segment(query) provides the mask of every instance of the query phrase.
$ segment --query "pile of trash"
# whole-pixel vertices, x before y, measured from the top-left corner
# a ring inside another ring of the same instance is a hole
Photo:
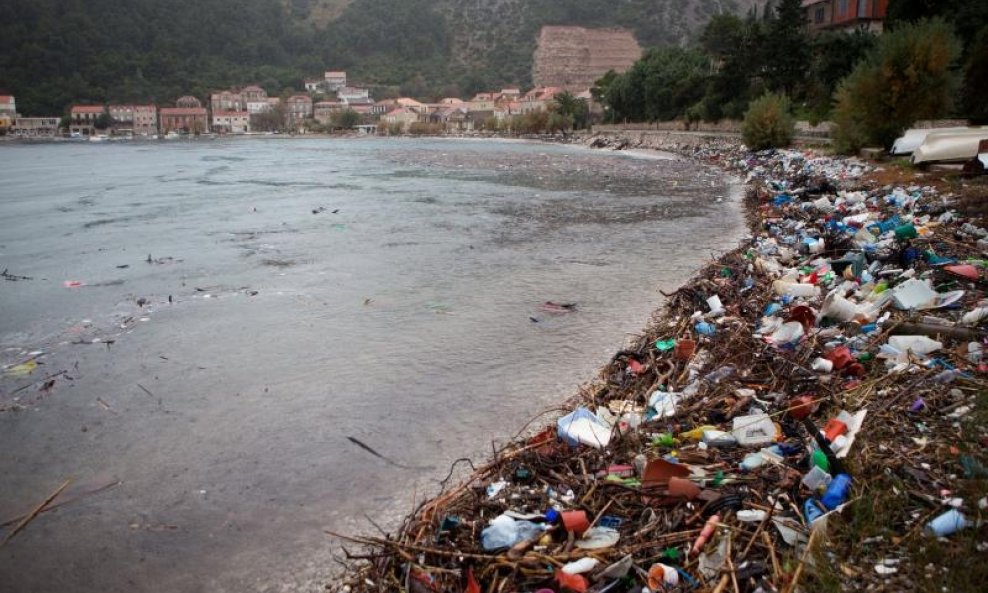
[[[351,570],[334,589],[348,591],[469,592],[775,591],[917,589],[917,578],[939,585],[961,582],[926,556],[932,550],[984,574],[976,561],[988,551],[988,489],[986,405],[988,301],[986,296],[988,232],[967,222],[931,187],[868,187],[866,163],[793,151],[700,150],[692,154],[747,176],[754,237],[712,264],[668,298],[664,311],[633,347],[618,353],[570,412],[536,434],[508,445],[458,486],[420,505],[393,537],[339,537],[363,545],[360,551],[347,550]]]

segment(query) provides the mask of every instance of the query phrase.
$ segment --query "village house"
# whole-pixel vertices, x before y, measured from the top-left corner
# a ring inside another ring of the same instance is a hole
[[[16,117],[11,132],[15,137],[24,138],[55,138],[59,133],[59,129],[60,119],[57,117]]]
[[[381,122],[386,125],[391,126],[400,126],[402,132],[407,132],[411,125],[419,121],[419,113],[411,107],[397,107],[387,113],[381,117]]]
[[[369,90],[365,88],[351,87],[341,87],[336,91],[337,99],[342,102],[348,104],[370,104],[374,101],[370,97]]]
[[[211,118],[213,130],[219,133],[242,134],[250,132],[250,114],[246,111],[220,111],[218,112],[213,112]]]
[[[108,105],[108,112],[113,121],[113,132],[117,134],[149,137],[158,134],[157,109],[155,105]]]
[[[271,107],[268,101],[268,97],[266,91],[261,87],[254,85],[246,86],[241,92],[244,100],[244,109],[251,114],[262,113],[270,111]]]
[[[407,97],[400,97],[394,100],[394,104],[398,106],[419,110],[423,108],[424,104],[414,99]]]
[[[325,80],[319,79],[304,79],[304,87],[307,92],[311,93],[315,93],[322,92],[326,88],[326,84]]]
[[[244,134],[250,131],[250,114],[246,111],[212,111],[212,130],[217,133],[230,134]]]
[[[95,134],[97,121],[106,111],[106,107],[99,105],[73,105],[70,109],[70,115],[69,130],[72,135],[77,135],[90,136]]]
[[[330,92],[337,92],[341,89],[347,86],[347,76],[345,71],[326,71],[324,74],[324,85],[326,90]]]
[[[336,101],[322,101],[314,104],[313,109],[313,115],[315,120],[324,125],[329,124],[334,113],[339,112],[346,108],[346,104]]]
[[[210,98],[210,109],[214,112],[238,112],[246,110],[246,102],[242,93],[237,91],[227,90],[213,93]]]
[[[298,94],[287,98],[284,102],[284,112],[286,125],[290,128],[297,131],[302,131],[304,126],[304,121],[312,117],[313,113],[313,103],[311,98],[307,95]]]
[[[365,104],[361,105],[360,104],[356,105],[348,105],[346,108],[362,116],[370,116],[374,104]]]
[[[17,116],[15,100],[14,96],[8,95],[0,95],[0,129],[5,130],[11,129]]]
[[[379,116],[383,115],[395,108],[396,106],[393,100],[383,100],[373,103],[370,107],[370,114]]]
[[[509,102],[513,101],[517,101],[521,96],[520,89],[516,88],[505,88],[500,90],[499,96],[499,100]]]
[[[429,119],[430,123],[436,123],[442,125],[443,129],[448,132],[461,132],[473,130],[473,123],[468,116],[468,109],[464,106],[457,106],[445,105],[429,115]]]
[[[163,135],[172,132],[176,132],[192,134],[199,134],[208,131],[209,125],[207,110],[201,106],[201,102],[194,97],[184,96],[177,100],[175,108],[161,108],[159,115],[160,128]]]
[[[11,95],[0,95],[0,114],[5,114],[15,118],[16,115],[16,106],[15,97]]]
[[[826,29],[851,30],[860,29],[881,34],[888,7],[888,0],[802,0],[802,6],[806,15],[808,26],[811,31]]]
[[[556,95],[561,93],[563,89],[556,87],[535,87],[526,93],[521,98],[521,113],[527,113],[547,110]]]
[[[500,122],[522,114],[522,103],[519,101],[504,101],[506,102],[501,102],[493,109],[493,114]]]
[[[481,93],[477,93],[469,102],[471,111],[492,111],[495,106],[495,93],[489,92],[485,92]]]

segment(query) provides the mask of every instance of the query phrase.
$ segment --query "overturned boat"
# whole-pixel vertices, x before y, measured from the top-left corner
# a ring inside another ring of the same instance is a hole
[[[921,145],[913,151],[912,162],[915,165],[934,163],[962,163],[970,160],[977,155],[980,141],[988,138],[988,126],[978,128],[966,128],[955,131],[931,131],[926,137]]]
[[[911,128],[906,130],[903,135],[896,139],[889,152],[891,155],[898,156],[910,155],[921,145],[922,145],[930,133],[951,132],[963,132],[981,130],[988,130],[988,126],[978,127],[968,127],[954,126],[956,127],[932,128]]]

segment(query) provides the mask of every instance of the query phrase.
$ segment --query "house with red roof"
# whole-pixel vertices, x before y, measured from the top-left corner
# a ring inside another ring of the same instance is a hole
[[[95,134],[97,121],[106,112],[106,107],[102,105],[73,105],[70,109],[70,123],[69,130],[72,135],[80,134],[84,136],[90,136]]]
[[[160,130],[163,135],[172,132],[192,134],[199,134],[207,132],[209,128],[207,109],[201,106],[201,102],[194,97],[186,96],[176,101],[176,108],[162,108],[159,113]]]
[[[802,0],[802,7],[806,15],[807,25],[811,31],[827,29],[848,30],[863,30],[879,33],[883,32],[883,25],[888,9],[888,0]]]
[[[560,87],[535,87],[524,94],[521,98],[521,109],[522,113],[527,113],[537,111],[546,111],[556,95],[562,93],[564,89]]]
[[[13,127],[14,121],[17,117],[15,100],[14,96],[8,95],[0,95],[0,129],[7,130]]]
[[[0,95],[0,114],[6,114],[12,117],[16,117],[16,106],[15,97],[11,95]]]

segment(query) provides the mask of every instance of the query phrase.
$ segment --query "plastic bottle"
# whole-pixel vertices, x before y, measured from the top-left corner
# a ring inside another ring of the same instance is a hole
[[[934,376],[932,380],[934,383],[941,384],[948,384],[954,381],[957,377],[962,375],[961,371],[954,369],[949,369],[941,372]]]
[[[748,455],[741,461],[740,466],[741,470],[750,471],[759,467],[765,463],[765,458],[761,453],[757,452]]]
[[[804,514],[808,522],[811,524],[821,517],[822,517],[824,513],[817,505],[814,499],[810,498],[804,502]]]
[[[927,534],[942,537],[952,534],[960,530],[973,525],[962,513],[955,509],[951,509],[928,522],[924,530]]]
[[[825,453],[819,449],[815,449],[812,454],[811,459],[814,466],[818,467],[822,470],[826,472],[830,469],[829,465],[829,461]]]
[[[530,539],[542,533],[543,529],[540,525],[527,521],[517,521],[506,515],[501,515],[493,520],[481,533],[482,545],[485,550],[492,550],[501,548],[510,547],[521,541]]]
[[[851,487],[852,479],[849,475],[841,473],[835,476],[828,487],[822,498],[822,502],[828,510],[832,510],[838,507],[847,499]]]

